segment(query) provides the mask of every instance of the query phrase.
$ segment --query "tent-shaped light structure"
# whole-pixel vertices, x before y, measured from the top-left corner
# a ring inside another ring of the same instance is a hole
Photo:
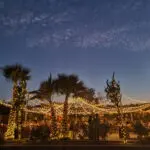
[[[91,104],[84,100],[85,99],[79,98],[70,98],[68,104],[69,102],[68,111],[68,115],[75,115],[73,114],[80,115],[88,115],[92,113],[104,113],[108,114],[113,113],[111,114],[116,113],[116,109],[114,107],[108,108],[104,106],[105,107],[101,107],[98,105]],[[26,112],[34,113],[37,114],[50,115],[50,110],[49,105],[47,105],[43,107],[33,107],[29,109],[30,108],[25,107],[24,110]],[[124,107],[123,109],[123,113],[127,113],[138,112],[143,111],[143,113],[145,109],[150,107],[150,103],[144,103],[146,104],[141,104],[138,106],[132,107]],[[63,111],[63,104],[58,104],[54,103],[54,107],[57,115],[62,115]],[[0,101],[0,105],[3,105],[10,108],[13,106],[10,104],[8,104],[2,101]]]
[[[81,98],[71,98],[70,100],[69,98],[68,105],[68,115],[85,115],[96,114],[96,113],[105,112],[106,114],[107,110],[104,108],[98,108],[96,105],[88,103],[88,102]],[[62,105],[58,107],[56,107],[56,111],[61,114],[62,114],[63,110],[63,105]]]

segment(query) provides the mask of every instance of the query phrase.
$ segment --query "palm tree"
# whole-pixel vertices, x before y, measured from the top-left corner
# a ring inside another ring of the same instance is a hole
[[[63,112],[62,129],[62,130],[64,137],[67,136],[68,130],[67,124],[68,120],[68,98],[72,95],[70,94],[75,94],[82,90],[84,86],[83,82],[79,80],[78,76],[73,74],[71,75],[62,74],[58,74],[58,78],[56,80],[56,89],[57,93],[59,93],[63,95],[65,95],[64,107]]]
[[[14,65],[6,65],[5,67],[1,68],[2,73],[5,78],[9,81],[13,82],[13,87],[12,102],[12,109],[11,109],[9,117],[7,130],[5,134],[5,138],[14,138],[14,132],[16,124],[15,125],[16,119],[16,115],[15,104],[17,100],[17,90],[18,82],[20,78],[20,76],[21,66],[18,64]]]
[[[52,120],[52,135],[54,138],[57,134],[57,124],[56,115],[54,107],[52,100],[52,97],[55,92],[55,80],[52,79],[52,76],[51,73],[47,80],[42,82],[40,85],[40,86],[39,90],[31,92],[29,93],[35,93],[35,96],[32,97],[32,99],[37,98],[45,99],[49,101],[50,105]]]
[[[19,132],[19,139],[21,136],[21,121],[20,122],[20,126],[18,121],[19,117],[21,119],[21,113],[20,109],[22,105],[25,98],[25,92],[23,95],[24,88],[26,89],[26,85],[27,84],[24,84],[25,86],[20,86],[19,83],[20,81],[20,85],[22,83],[26,83],[27,78],[28,80],[30,76],[28,75],[30,71],[28,70],[30,69],[25,68],[21,65],[20,64],[17,64],[13,65],[8,65],[2,68],[1,69],[3,76],[8,80],[13,82],[13,93],[12,104],[12,108],[10,112],[8,123],[8,127],[5,136],[7,139],[10,138],[14,138],[14,132],[16,125]],[[17,115],[20,114],[20,117]]]

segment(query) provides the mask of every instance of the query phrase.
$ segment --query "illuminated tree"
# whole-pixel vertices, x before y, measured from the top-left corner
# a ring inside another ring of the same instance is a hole
[[[22,107],[21,107],[25,98],[23,91],[24,87],[22,83],[29,79],[29,77],[28,75],[30,71],[26,68],[25,68],[19,64],[14,64],[16,65],[8,65],[2,68],[1,69],[4,77],[8,80],[13,82],[13,93],[12,104],[12,108],[9,115],[8,126],[7,130],[5,134],[5,139],[14,138],[14,133],[15,127],[17,127],[19,135],[19,138],[21,138],[21,121],[20,124],[18,119],[22,118],[21,117],[21,111]],[[19,81],[20,83],[22,85],[19,85]],[[26,85],[25,83],[25,87],[26,89]]]
[[[67,126],[68,122],[68,98],[72,95],[76,93],[82,89],[83,89],[83,82],[79,80],[78,76],[71,74],[73,75],[59,74],[58,73],[58,78],[56,80],[56,88],[57,92],[63,95],[65,95],[65,99],[64,103],[63,114],[62,126],[62,130],[64,137],[67,136],[68,132],[68,124]]]
[[[3,76],[9,81],[12,81],[13,83],[13,87],[12,102],[12,110],[11,108],[8,121],[8,125],[7,130],[5,134],[5,138],[8,139],[13,139],[14,137],[14,131],[16,124],[16,115],[15,104],[17,100],[17,88],[18,82],[20,78],[20,72],[21,68],[20,65],[16,64],[17,65],[8,65],[2,68],[1,68]]]
[[[122,104],[121,100],[122,96],[121,94],[120,83],[118,82],[116,82],[115,77],[115,73],[113,73],[112,79],[111,81],[107,80],[106,82],[107,86],[105,89],[106,95],[108,100],[109,100],[114,104],[117,109],[118,115],[118,120],[121,126],[123,133],[124,142],[126,142],[126,135],[124,127],[122,114],[121,109]]]
[[[57,124],[56,115],[54,107],[52,100],[52,97],[55,92],[55,80],[53,80],[51,75],[51,73],[48,79],[49,80],[43,81],[40,85],[40,86],[39,90],[31,92],[31,93],[35,93],[36,95],[32,97],[32,99],[37,98],[39,98],[44,99],[49,101],[50,106],[50,110],[52,118],[52,135],[54,138],[57,134]]]

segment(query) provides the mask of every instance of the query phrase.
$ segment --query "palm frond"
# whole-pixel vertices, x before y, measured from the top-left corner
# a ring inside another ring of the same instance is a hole
[[[21,79],[28,80],[30,79],[30,74],[29,76],[30,70],[27,68],[25,68],[21,65],[17,63],[13,65],[7,65],[1,68],[1,71],[4,77],[8,80],[12,81],[16,81]]]

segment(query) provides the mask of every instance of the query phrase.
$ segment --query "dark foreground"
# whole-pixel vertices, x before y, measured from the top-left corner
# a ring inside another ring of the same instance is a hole
[[[150,150],[150,146],[146,145],[148,146],[138,145],[10,145],[8,146],[4,145],[6,146],[2,146],[1,145],[0,150],[31,150],[29,149],[34,150]]]
[[[67,141],[65,142],[61,142],[39,143],[27,143],[29,142],[21,143],[5,143],[5,144],[0,146],[0,150],[35,150],[150,150],[150,145],[144,145],[133,142],[131,142],[127,144],[123,144],[119,142],[111,141],[113,142],[99,142],[95,143],[87,141],[77,141],[79,142],[73,141]]]

